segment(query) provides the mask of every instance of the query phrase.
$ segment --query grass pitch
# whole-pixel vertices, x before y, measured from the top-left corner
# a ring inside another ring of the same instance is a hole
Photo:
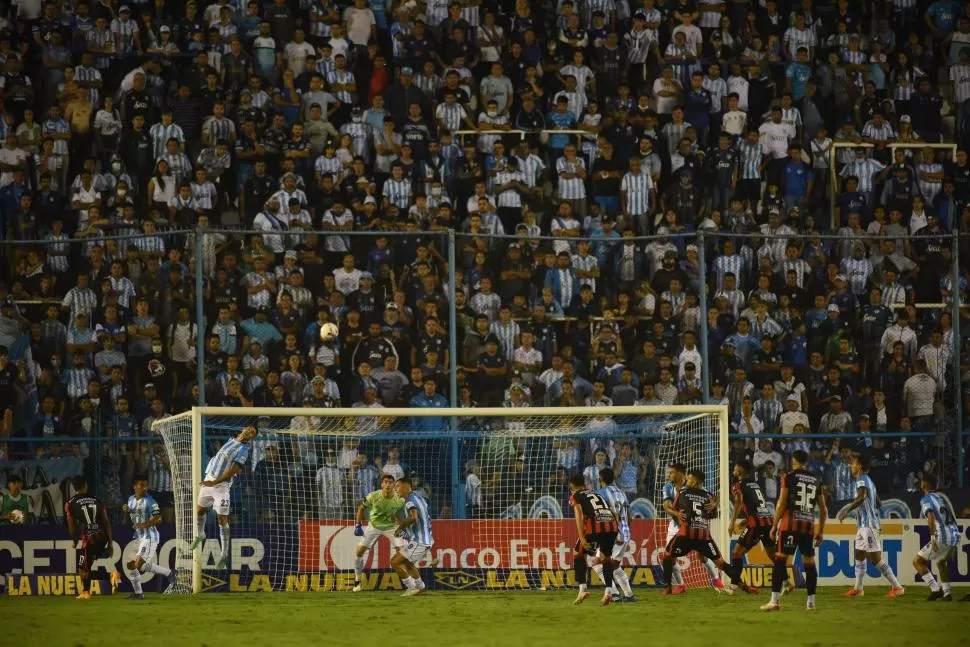
[[[312,593],[222,594],[176,597],[147,594],[144,602],[128,601],[122,595],[83,601],[62,597],[6,598],[0,605],[3,645],[91,647],[118,645],[240,646],[327,645],[411,645],[419,647],[562,646],[596,647],[690,645],[726,647],[874,645],[953,647],[970,644],[970,603],[926,603],[927,587],[913,586],[901,600],[885,599],[886,587],[866,587],[866,598],[845,599],[841,588],[819,588],[817,612],[806,613],[804,589],[783,598],[781,613],[761,613],[757,607],[769,600],[766,590],[759,595],[719,596],[707,589],[672,598],[661,597],[656,589],[639,589],[640,602],[599,607],[601,589],[593,588],[591,598],[578,608],[572,604],[576,591],[466,592],[436,592],[413,598],[401,598],[399,593]],[[956,588],[954,598],[962,597],[967,589]]]

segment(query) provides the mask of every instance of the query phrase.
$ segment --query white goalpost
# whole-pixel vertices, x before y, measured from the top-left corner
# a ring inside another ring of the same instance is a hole
[[[659,586],[668,519],[661,506],[667,466],[677,462],[706,472],[706,488],[719,498],[719,511],[711,530],[723,554],[729,552],[729,514],[728,411],[726,406],[510,408],[406,409],[375,406],[349,408],[240,408],[202,407],[155,422],[153,431],[164,439],[174,481],[177,584],[171,592],[349,590],[354,586],[355,512],[364,495],[379,488],[382,474],[413,479],[415,490],[429,501],[435,545],[427,562],[419,564],[431,589],[548,589],[574,585],[571,567],[576,528],[568,502],[568,477],[581,473],[589,486],[599,488],[598,471],[610,467],[630,503],[631,539],[621,563],[635,586]],[[195,508],[206,464],[224,442],[252,424],[260,433],[250,446],[249,459],[231,487],[228,568],[217,568],[223,548],[213,513],[206,520],[206,540],[193,551],[196,528]],[[394,590],[402,586],[389,564],[394,548],[382,537],[365,556],[364,590]],[[691,587],[708,587],[709,576],[695,557],[681,563],[685,583]]]

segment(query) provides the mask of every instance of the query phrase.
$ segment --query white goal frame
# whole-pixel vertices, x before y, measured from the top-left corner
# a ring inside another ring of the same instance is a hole
[[[668,406],[617,406],[600,409],[588,407],[530,407],[526,409],[497,407],[474,408],[383,408],[376,411],[371,408],[330,408],[324,409],[293,407],[279,408],[254,407],[240,408],[204,406],[158,421],[170,424],[174,420],[191,418],[192,434],[191,448],[192,517],[201,487],[203,468],[203,418],[207,416],[286,417],[306,417],[313,416],[329,418],[366,417],[442,417],[451,419],[473,415],[477,417],[538,417],[591,416],[594,410],[614,416],[632,415],[639,416],[686,416],[681,420],[671,422],[680,423],[688,422],[691,416],[716,415],[718,420],[718,458],[719,462],[718,489],[720,495],[718,516],[712,523],[712,535],[724,554],[730,551],[730,511],[729,410],[727,405],[672,405]],[[201,593],[203,585],[203,552],[201,546],[194,551],[192,562],[192,593]]]

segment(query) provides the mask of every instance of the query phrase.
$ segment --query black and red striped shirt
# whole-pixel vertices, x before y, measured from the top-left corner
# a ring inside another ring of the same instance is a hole
[[[611,508],[604,498],[592,490],[584,490],[572,494],[570,498],[570,506],[580,505],[584,518],[584,532],[586,536],[599,533],[618,532],[618,524]]]
[[[740,503],[748,528],[771,527],[774,521],[773,511],[770,504],[766,499],[758,483],[753,480],[743,480],[735,483],[731,490],[736,502],[740,497]]]
[[[819,496],[822,496],[822,483],[820,478],[815,474],[806,470],[799,469],[781,475],[780,484],[780,489],[787,489],[787,499],[784,503],[785,511],[779,525],[780,531],[799,532],[814,534],[815,514]]]
[[[713,515],[704,509],[715,499],[710,493],[703,489],[687,487],[681,490],[678,494],[673,505],[676,510],[683,511],[686,519],[680,523],[678,535],[693,539],[699,539],[704,540],[711,539],[710,526],[709,520]]]

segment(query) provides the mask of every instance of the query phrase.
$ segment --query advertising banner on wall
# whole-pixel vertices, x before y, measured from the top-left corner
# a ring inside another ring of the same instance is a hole
[[[435,544],[430,561],[421,565],[426,582],[433,588],[457,590],[539,588],[553,589],[575,585],[571,568],[575,531],[572,520],[469,521],[435,521]],[[217,592],[320,591],[347,590],[353,587],[353,551],[357,543],[352,524],[303,521],[298,527],[266,525],[238,530],[232,539],[231,572],[214,569],[219,556],[218,539],[209,538],[203,549],[203,590]],[[6,575],[7,595],[76,595],[77,552],[63,528],[55,526],[7,526],[0,528],[0,575]],[[660,555],[666,530],[665,520],[633,520],[633,537],[622,563],[635,587],[656,587],[660,581]],[[884,519],[882,540],[885,557],[905,586],[920,583],[911,562],[919,547],[930,539],[925,521],[908,519]],[[855,524],[828,523],[824,540],[817,552],[820,586],[850,586],[853,581]],[[365,589],[398,590],[403,586],[390,567],[391,545],[383,538],[368,557]],[[137,552],[137,542],[131,538],[131,527],[116,526],[112,557],[95,562],[95,571],[103,580],[110,569],[118,569]],[[161,526],[158,563],[189,570],[191,566],[186,546],[177,545],[172,526]],[[960,520],[963,543],[949,571],[955,585],[970,585],[970,519]],[[770,587],[772,570],[766,556],[760,548],[750,552],[744,579],[753,586]],[[163,589],[164,580],[149,573],[142,576],[147,592]],[[797,586],[802,584],[800,564],[796,564],[791,574]],[[107,593],[103,582],[94,585],[95,593]],[[878,582],[879,574],[870,566],[868,576]],[[701,569],[694,560],[688,568]]]

